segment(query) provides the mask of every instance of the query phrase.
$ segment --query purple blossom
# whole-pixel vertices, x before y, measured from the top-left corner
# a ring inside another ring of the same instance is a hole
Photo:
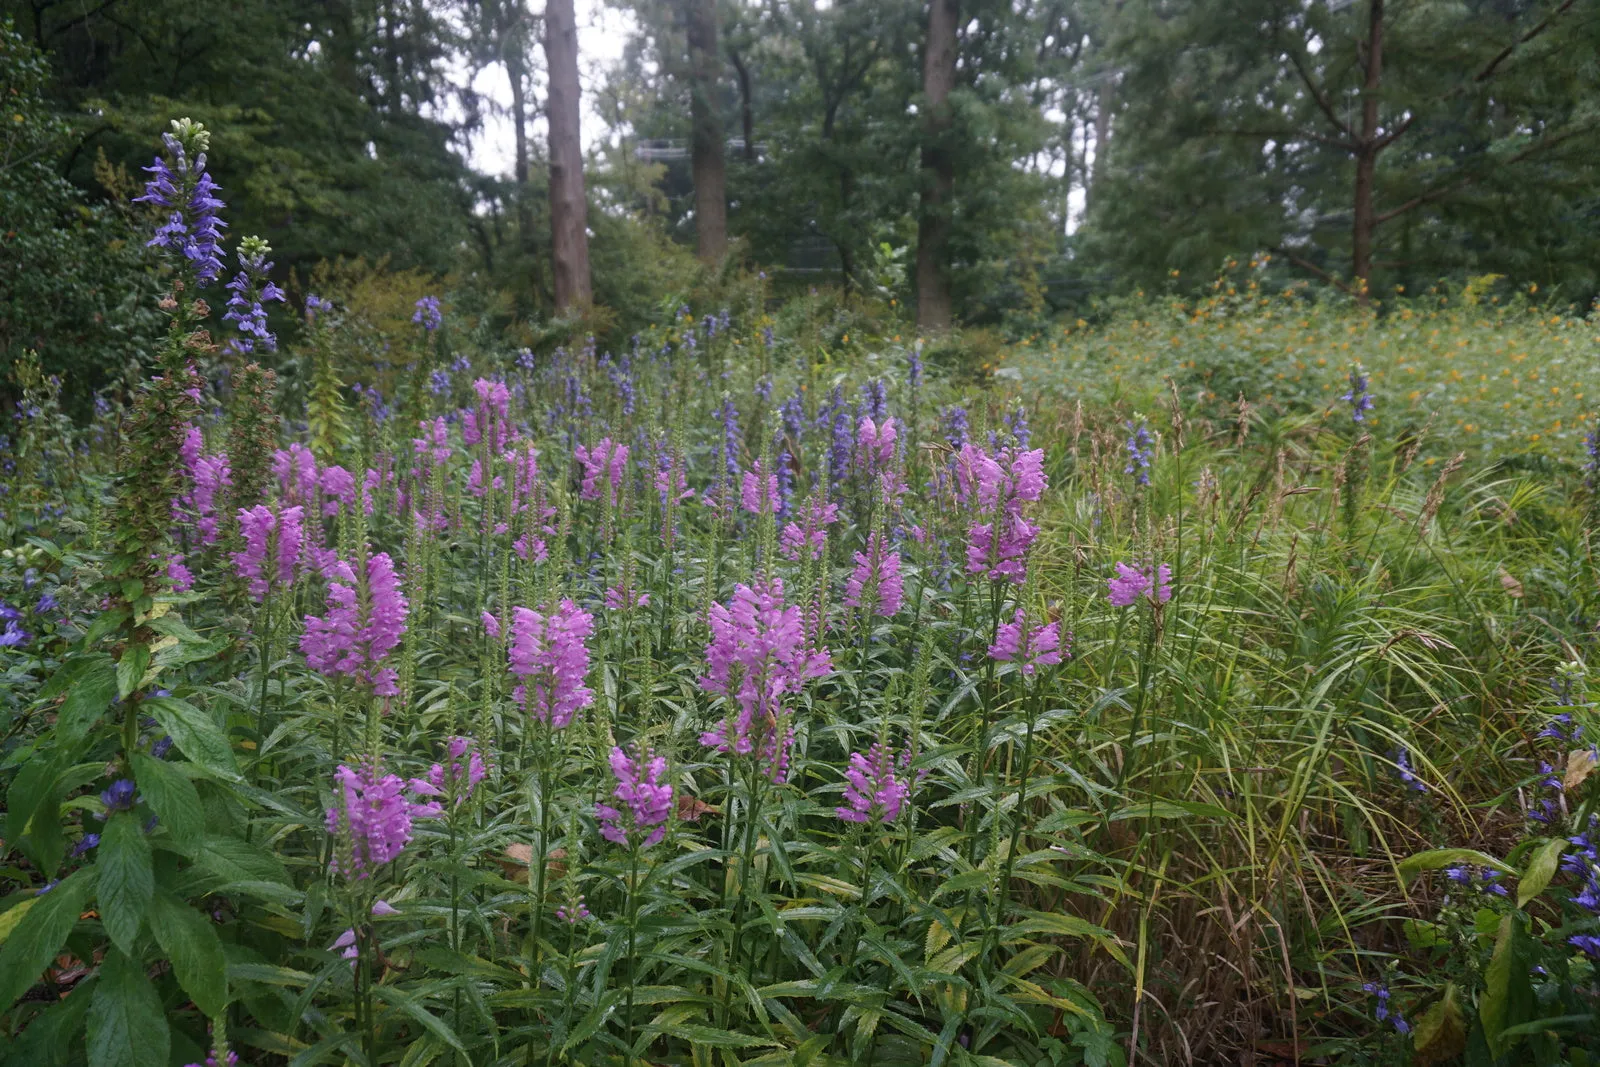
[[[99,795],[105,810],[102,818],[108,818],[112,813],[131,811],[137,802],[137,787],[132,779],[123,778],[116,780]]]
[[[741,503],[744,510],[749,513],[759,515],[764,512],[776,514],[781,504],[777,474],[764,471],[763,463],[758,459],[752,470],[744,472],[741,483]]]
[[[899,817],[904,803],[910,795],[910,785],[898,776],[895,755],[881,742],[877,742],[864,754],[854,751],[849,757],[844,794],[846,805],[835,808],[838,819],[854,823],[891,823]]]
[[[1347,377],[1350,390],[1339,399],[1351,405],[1351,419],[1358,424],[1365,421],[1367,412],[1373,409],[1376,401],[1368,391],[1368,379],[1361,363],[1357,361],[1352,364]]]
[[[606,588],[604,596],[605,605],[608,610],[623,612],[650,605],[650,593],[637,593],[626,589],[620,585]]]
[[[1059,664],[1066,653],[1057,621],[1032,628],[1028,628],[1025,610],[1018,607],[1011,622],[1003,624],[998,628],[995,641],[987,651],[993,660],[1014,662],[1025,676],[1033,675],[1037,667]],[[1071,646],[1071,634],[1066,637],[1065,645]]]
[[[168,213],[166,221],[146,244],[175,255],[179,265],[192,270],[198,287],[208,286],[222,272],[221,231],[227,226],[218,215],[225,204],[215,195],[221,191],[207,172],[205,148],[208,138],[201,127],[174,122],[175,133],[162,134],[167,156],[155,158],[152,165],[143,169],[152,177],[146,182],[145,195],[135,198],[135,202],[152,204]],[[191,161],[184,139],[199,150]]]
[[[1129,457],[1124,473],[1134,475],[1136,485],[1146,486],[1150,484],[1149,470],[1154,452],[1154,440],[1144,419],[1140,418],[1137,422],[1129,421],[1125,425],[1130,433],[1125,447]]]
[[[1171,598],[1171,569],[1166,563],[1160,564],[1151,575],[1118,561],[1115,565],[1117,575],[1108,580],[1108,600],[1113,606],[1120,607],[1132,606],[1142,597],[1146,597],[1156,604],[1163,604]]]
[[[424,779],[411,779],[409,783],[411,790],[421,796],[447,798],[454,792],[457,807],[468,800],[475,788],[486,776],[486,767],[481,752],[471,738],[457,736],[448,739],[446,763],[433,763]]]
[[[600,822],[602,836],[616,844],[627,846],[650,847],[660,842],[666,835],[666,824],[673,808],[673,786],[660,782],[667,769],[667,760],[647,750],[642,752],[636,749],[631,757],[620,747],[613,747],[610,756],[610,766],[617,783],[613,796],[621,807],[601,803],[596,805],[596,815]]]
[[[265,241],[252,237],[241,243],[239,257],[241,269],[226,286],[231,294],[223,318],[225,322],[234,322],[241,336],[228,339],[228,349],[238,353],[251,353],[259,346],[261,350],[269,352],[277,350],[276,336],[268,329],[265,303],[285,301],[285,293],[269,279],[273,264],[265,259],[271,252]]]
[[[411,839],[414,819],[438,817],[443,812],[438,803],[417,803],[405,795],[406,784],[398,775],[381,773],[381,768],[365,765],[357,769],[341,764],[335,773],[335,805],[326,811],[326,828],[337,840],[333,864],[333,870],[351,880],[365,879],[377,868],[396,859]]]
[[[837,520],[839,515],[839,506],[812,496],[801,509],[801,523],[788,522],[781,533],[778,551],[784,558],[797,562],[803,558],[814,561],[820,558],[826,544],[827,526]]]
[[[730,604],[713,603],[710,613],[711,640],[706,652],[708,671],[700,680],[702,688],[730,699],[728,718],[700,736],[703,745],[739,755],[752,755],[761,762],[773,781],[783,782],[787,774],[788,754],[795,735],[784,706],[788,697],[800,690],[806,680],[826,675],[832,668],[828,651],[809,647],[799,607],[784,605],[782,580],[774,579],[769,585],[737,585]]]
[[[614,442],[607,436],[588,449],[580,445],[574,451],[574,456],[582,467],[581,498],[593,500],[600,498],[599,481],[603,476],[608,482],[610,487],[610,502],[615,506],[618,496],[618,491],[622,484],[630,451],[627,445]]]
[[[382,665],[406,629],[408,604],[388,553],[379,553],[368,559],[365,574],[358,576],[350,563],[337,558],[331,563],[327,597],[328,611],[324,617],[307,616],[300,646],[310,666],[323,674],[348,676],[370,685],[378,696],[398,695],[396,670]]]
[[[165,572],[174,593],[184,593],[192,589],[194,584],[194,577],[185,564],[185,555],[176,553],[169,556],[166,563]]]
[[[895,615],[902,605],[903,587],[900,571],[901,560],[898,552],[888,547],[882,532],[874,532],[869,539],[867,552],[855,552],[854,557],[856,565],[847,581],[844,605],[887,617]]]
[[[266,505],[259,505],[238,511],[239,530],[246,544],[231,556],[239,577],[248,581],[249,592],[253,600],[260,604],[274,587],[292,584],[300,557],[304,538],[302,522],[303,510],[299,505],[275,511]]]
[[[0,633],[0,647],[19,647],[31,640],[32,634],[22,629],[16,619],[7,621],[4,631]]]
[[[415,311],[412,319],[413,323],[421,325],[425,331],[431,332],[439,328],[442,322],[442,315],[439,298],[430,295],[418,299],[415,304]]]
[[[529,705],[534,718],[557,730],[568,726],[578,710],[593,703],[593,691],[584,685],[589,665],[589,652],[585,644],[593,629],[592,615],[578,608],[572,600],[566,598],[549,615],[523,607],[513,607],[509,651],[510,671],[524,680],[514,693],[519,704]]]
[[[877,421],[870,417],[863,417],[857,427],[856,460],[869,474],[876,473],[887,468],[893,461],[898,430],[894,419],[888,418]]]

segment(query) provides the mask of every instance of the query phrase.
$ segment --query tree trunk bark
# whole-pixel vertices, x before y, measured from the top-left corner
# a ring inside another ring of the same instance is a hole
[[[726,214],[726,170],[721,119],[716,104],[716,86],[719,63],[718,30],[715,0],[686,0],[687,39],[691,72],[692,167],[695,198],[697,252],[702,262],[719,263],[727,251]]]
[[[1107,71],[1101,74],[1102,80],[1097,93],[1094,126],[1094,144],[1088,184],[1085,193],[1085,215],[1090,205],[1097,197],[1105,173],[1107,153],[1109,149],[1111,116],[1114,110],[1115,84],[1113,72]]]
[[[1384,22],[1384,0],[1369,0],[1369,26],[1365,49],[1365,74],[1362,95],[1361,128],[1356,139],[1352,245],[1352,271],[1354,285],[1360,302],[1366,302],[1372,263],[1373,238],[1377,223],[1374,201],[1374,184],[1377,159],[1382,147],[1379,132],[1379,95],[1383,66]]]
[[[545,47],[549,76],[547,115],[549,128],[550,196],[555,305],[558,312],[592,303],[591,279],[586,228],[586,202],[580,132],[576,28],[573,0],[548,0],[545,16]]]
[[[522,0],[515,0],[508,8],[509,16],[503,19],[500,28],[500,46],[511,87],[511,115],[514,137],[514,211],[519,249],[530,265],[536,245],[529,188],[530,164],[530,151],[527,127],[528,110],[527,89],[527,55],[528,37]],[[540,300],[540,296],[530,277],[530,290],[536,306]]]
[[[737,51],[730,51],[729,56],[737,75],[741,105],[741,119],[743,142],[743,158],[746,163],[754,163],[756,159],[753,135],[753,117],[752,86],[748,68]]]
[[[952,122],[949,99],[955,80],[958,0],[930,0],[924,59],[923,86],[927,111],[921,160],[922,180],[916,263],[917,325],[921,332],[942,332],[949,328],[952,318],[952,304],[947,273],[948,244],[952,226],[950,213],[954,184],[954,163],[946,139]]]

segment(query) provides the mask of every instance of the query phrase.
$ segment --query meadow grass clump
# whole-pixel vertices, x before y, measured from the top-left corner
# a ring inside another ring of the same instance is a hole
[[[819,359],[816,340],[836,318],[813,296],[775,316],[679,306],[617,354],[594,342],[519,349],[455,326],[449,294],[419,292],[381,346],[340,340],[373,329],[335,296],[296,296],[307,327],[285,353],[258,314],[252,243],[220,345],[201,305],[217,270],[184,241],[214,231],[223,206],[214,187],[196,204],[204,131],[188,125],[169,144],[170,337],[156,376],[81,428],[61,420],[37,371],[7,433],[28,446],[0,481],[5,817],[0,982],[6,1060],[25,1063],[688,1064],[1063,1064],[1431,1061],[1480,1047],[1487,1057],[1584,1054],[1600,900],[1590,826],[1595,733],[1586,664],[1596,617],[1589,494],[1566,468],[1509,470],[1396,418],[1392,378],[1331,348],[1342,396],[1301,407],[1258,393],[1223,407],[1173,377],[1138,379],[1138,395],[955,388],[890,321]],[[293,403],[274,396],[276,369],[301,375]]]

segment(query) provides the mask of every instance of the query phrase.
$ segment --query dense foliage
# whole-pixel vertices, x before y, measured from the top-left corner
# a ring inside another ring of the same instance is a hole
[[[1544,411],[1502,407],[1488,455],[1455,448],[1481,431],[1406,412],[1491,346],[1525,348],[1543,376],[1595,322],[1544,318],[1477,285],[1387,309],[1226,288],[1204,303],[1133,304],[1015,352],[972,387],[905,335],[895,307],[816,295],[774,306],[759,276],[728,284],[725,306],[674,307],[623,347],[506,344],[469,288],[451,300],[350,273],[294,306],[300,339],[280,352],[268,310],[284,307],[266,241],[247,236],[229,251],[208,130],[175,121],[148,173],[167,326],[149,378],[105,393],[85,426],[62,415],[61,384],[30,358],[19,363],[0,485],[0,777],[5,797],[0,899],[0,1000],[6,1061],[36,1064],[349,1063],[1101,1064],[1278,1058],[1346,1062],[1584,1063],[1594,1049],[1600,886],[1595,840],[1593,488],[1600,452],[1511,429],[1582,418],[1581,376]],[[1133,364],[1180,327],[1172,364]]]

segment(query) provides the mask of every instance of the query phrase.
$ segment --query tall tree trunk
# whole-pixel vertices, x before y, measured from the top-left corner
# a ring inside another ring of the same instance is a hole
[[[1362,95],[1361,127],[1355,143],[1355,176],[1352,245],[1352,274],[1359,299],[1365,302],[1372,264],[1372,247],[1377,221],[1374,203],[1374,183],[1377,158],[1384,144],[1379,135],[1379,97],[1383,68],[1384,22],[1384,0],[1369,0],[1369,25],[1365,49],[1365,73]]]
[[[549,133],[550,196],[555,305],[558,312],[592,303],[591,277],[586,229],[586,202],[580,132],[576,29],[573,0],[548,0],[545,16],[545,48],[549,77],[547,113]]]
[[[952,317],[952,304],[947,273],[948,242],[951,231],[950,211],[954,185],[954,163],[946,140],[952,121],[949,98],[955,82],[958,0],[930,0],[924,59],[923,85],[926,108],[925,141],[921,154],[922,181],[916,262],[917,324],[920,331],[939,332],[949,329]]]
[[[719,65],[718,30],[715,0],[686,0],[686,23],[692,90],[692,164],[695,204],[697,251],[701,260],[710,263],[720,262],[726,252],[726,168],[721,120],[716,104],[716,88]]]
[[[1109,150],[1111,116],[1114,110],[1115,86],[1114,72],[1106,71],[1099,75],[1102,79],[1097,92],[1094,126],[1094,147],[1085,199],[1085,214],[1087,214],[1090,203],[1097,198],[1105,172],[1107,155]]]
[[[514,207],[518,244],[523,257],[531,264],[533,251],[536,247],[529,187],[530,153],[527,125],[529,107],[527,97],[527,48],[529,41],[523,0],[511,0],[502,11],[503,18],[500,27],[500,46],[511,87],[511,115],[514,137]],[[535,306],[540,300],[538,287],[530,285]]]
[[[736,51],[730,51],[729,57],[736,71],[740,95],[743,144],[743,158],[746,163],[754,163],[756,159],[753,131],[753,117],[752,86],[749,71],[740,54]]]

